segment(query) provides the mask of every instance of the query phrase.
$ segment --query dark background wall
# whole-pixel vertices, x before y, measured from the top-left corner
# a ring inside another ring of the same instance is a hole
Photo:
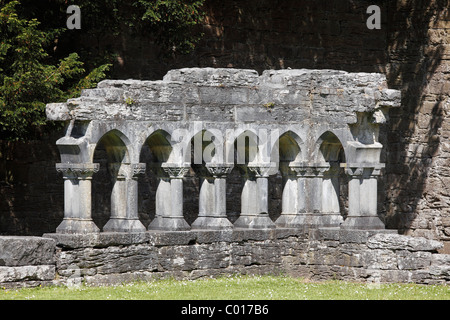
[[[115,37],[86,38],[82,40],[98,50],[107,47],[118,54],[111,74],[111,78],[160,79],[169,69],[185,67],[226,67],[255,69],[260,72],[266,69],[297,68],[327,68],[358,72],[381,72],[386,74],[390,87],[403,90],[402,108],[391,111],[389,122],[384,129],[387,134],[379,137],[385,146],[382,160],[387,163],[379,193],[379,211],[388,228],[398,228],[404,233],[445,241],[450,239],[450,125],[448,119],[450,100],[450,0],[407,0],[387,1],[341,0],[285,0],[239,1],[207,0],[205,7],[207,17],[200,31],[205,34],[193,53],[173,56],[162,52],[150,39],[129,34],[127,30]],[[60,159],[54,141],[64,133],[60,130],[40,141],[7,145],[2,142],[0,158],[0,234],[38,234],[53,232],[63,217],[63,183],[53,166]],[[373,4],[381,6],[381,30],[370,30],[366,27],[367,7]]]

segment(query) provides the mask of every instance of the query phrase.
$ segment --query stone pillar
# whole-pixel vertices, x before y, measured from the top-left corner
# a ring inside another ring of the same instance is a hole
[[[169,177],[169,180],[165,179],[162,184],[160,183],[161,191],[158,187],[156,203],[157,201],[157,210],[155,218],[150,225],[148,229],[167,230],[176,231],[189,230],[190,228],[189,224],[185,221],[183,214],[183,181],[182,179],[189,169],[189,166],[163,163],[162,168]],[[161,194],[163,188],[166,191],[171,191],[169,193]],[[170,180],[170,187],[166,184]],[[159,212],[162,208],[165,212]]]
[[[280,216],[275,223],[277,227],[301,227],[305,222],[300,218],[300,205],[303,209],[304,214],[304,192],[303,177],[297,177],[297,173],[286,164],[280,162],[280,171],[282,175],[283,182],[282,203],[282,211]]]
[[[146,230],[144,226],[140,221],[138,215],[138,183],[137,179],[138,175],[145,172],[145,164],[141,163],[135,164],[115,163],[111,163],[109,168],[113,179],[113,187],[111,195],[111,215],[109,220],[103,228],[103,231],[110,232],[142,232]]]
[[[245,183],[243,189],[241,197],[241,213],[238,219],[235,221],[234,226],[238,228],[263,229],[268,228],[274,228],[275,225],[268,215],[268,179],[270,170],[272,169],[269,164],[255,164],[247,166],[244,170]]]
[[[163,169],[157,168],[155,173],[157,174],[158,182],[155,199],[155,216],[149,226],[149,229],[162,230],[164,229],[164,216],[170,216],[171,210],[171,202],[170,179]]]
[[[323,176],[322,185],[322,208],[321,225],[325,227],[339,227],[344,221],[340,211],[339,199],[340,195],[340,191],[339,176],[340,168],[337,164],[335,165],[331,165],[328,170],[324,172]]]
[[[285,222],[280,219],[279,225],[294,227],[305,226],[320,226],[325,224],[326,220],[323,216],[322,212],[323,198],[323,183],[324,173],[329,169],[329,165],[326,163],[315,164],[301,163],[293,163],[289,165],[290,169],[296,173],[297,179],[297,191],[296,189],[297,202],[296,215],[291,217],[290,222]]]
[[[92,233],[99,232],[99,228],[95,224],[92,219],[92,204],[91,183],[92,175],[99,170],[99,163],[57,163],[56,170],[63,173],[64,183],[64,218],[62,222],[56,229],[56,233]]]
[[[365,230],[380,229],[386,228],[378,216],[377,211],[377,178],[380,174],[381,169],[385,165],[378,163],[374,164],[370,163],[357,163],[355,164],[340,164],[344,167],[349,178],[348,193],[349,191],[348,202],[348,215],[341,227],[345,229],[361,229]]]
[[[218,229],[220,230],[233,228],[233,224],[228,219],[226,215],[226,177],[231,171],[233,167],[232,165],[222,164],[206,164],[207,173],[211,176],[206,176],[202,178],[203,180],[200,188],[199,203],[199,215],[192,225],[192,228],[205,229]]]

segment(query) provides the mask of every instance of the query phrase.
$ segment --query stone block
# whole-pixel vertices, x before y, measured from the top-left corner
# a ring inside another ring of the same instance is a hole
[[[398,250],[421,251],[428,251],[433,252],[443,247],[442,243],[438,241],[426,239],[421,237],[412,237],[403,235],[395,234],[387,234],[379,233],[370,238],[367,242],[367,246],[372,249],[383,249]]]
[[[68,120],[71,118],[69,112],[69,110],[66,103],[51,103],[46,105],[46,113],[47,119],[52,120],[56,120],[61,121]]]
[[[450,254],[433,254],[431,260],[431,264],[434,266],[450,266]]]
[[[149,243],[155,246],[159,246],[182,245],[186,245],[190,243],[195,243],[197,236],[194,232],[184,231],[169,232],[153,230],[149,232],[148,231]]]
[[[383,249],[375,249],[373,250],[368,250],[363,253],[364,257],[364,266],[370,269],[387,270],[397,270],[397,256],[391,250]]]
[[[163,81],[182,82],[197,85],[222,86],[246,86],[258,84],[258,72],[254,70],[246,69],[220,68],[184,68],[182,69],[171,70],[164,76]]]
[[[0,283],[16,282],[35,281],[45,281],[54,280],[55,276],[55,265],[35,265],[33,266],[9,266],[11,267],[0,266]]]
[[[64,277],[70,277],[77,273],[81,276],[87,275],[119,273],[132,272],[144,270],[158,270],[158,252],[156,248],[148,245],[131,245],[129,246],[112,246],[105,248],[88,248],[66,251],[61,252],[58,258],[58,273]]]
[[[342,243],[363,243],[367,242],[369,238],[376,234],[389,234],[398,233],[394,230],[367,230],[347,229],[341,228],[339,232],[339,241]]]
[[[0,236],[0,266],[20,266],[43,265],[50,265],[55,263],[54,256],[56,247],[56,243],[53,239],[37,237],[13,236]]]
[[[432,253],[430,252],[415,251],[413,252],[406,250],[401,250],[396,252],[397,257],[398,269],[403,270],[414,270],[426,268],[431,265]]]

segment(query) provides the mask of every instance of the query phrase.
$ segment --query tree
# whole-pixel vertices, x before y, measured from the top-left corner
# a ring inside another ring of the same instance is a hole
[[[106,64],[99,66],[87,74],[77,53],[72,53],[55,64],[49,63],[50,59],[47,49],[57,35],[61,33],[63,29],[53,29],[45,32],[39,28],[40,22],[36,19],[27,20],[19,16],[16,9],[20,1],[1,1],[0,20],[0,140],[14,140],[34,138],[41,133],[46,122],[45,105],[50,102],[57,102],[66,100],[79,94],[82,89],[94,86],[99,80],[103,79],[110,65]]]
[[[148,23],[148,27],[157,35],[157,39],[167,48],[173,51],[178,51],[183,53],[187,53],[194,49],[195,45],[200,39],[202,35],[194,35],[191,29],[203,20],[204,15],[201,9],[205,0],[192,0],[188,1],[172,0],[139,0],[138,3],[145,10],[141,20]]]
[[[45,104],[52,102],[61,102],[78,95],[82,89],[95,86],[97,82],[106,77],[106,72],[111,68],[115,52],[100,51],[83,44],[83,39],[108,35],[118,35],[126,29],[140,35],[151,35],[162,48],[168,52],[181,54],[190,52],[200,38],[192,29],[203,20],[202,6],[205,0],[100,0],[96,1],[80,0],[75,2],[66,0],[0,0],[0,140],[15,140],[36,138],[47,128],[55,124],[46,123]],[[67,7],[71,4],[77,4],[81,10],[81,29],[74,32],[66,29]]]

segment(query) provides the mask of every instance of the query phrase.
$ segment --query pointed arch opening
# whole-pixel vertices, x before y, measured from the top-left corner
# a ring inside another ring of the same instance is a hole
[[[191,139],[190,144],[190,156],[191,169],[186,176],[184,185],[185,193],[191,195],[185,199],[185,219],[193,228],[208,229],[222,229],[227,228],[232,225],[225,216],[226,198],[225,192],[226,186],[225,178],[214,176],[211,167],[224,165],[224,147],[225,141],[223,136],[223,132],[217,129],[203,129],[195,134]],[[225,207],[220,206],[224,203]]]
[[[343,145],[337,135],[330,131],[325,131],[320,137],[317,143],[318,147],[318,151],[316,154],[316,162],[321,163],[326,163],[329,165],[329,169],[324,173],[322,187],[322,212],[330,217],[329,225],[339,225],[346,218],[348,209],[348,179],[340,165],[342,163],[346,163],[346,157]]]
[[[258,147],[258,137],[255,132],[249,130],[245,130],[236,136],[234,136],[233,145],[228,151],[233,153],[232,156],[235,166],[229,175],[227,181],[227,194],[234,194],[235,196],[231,197],[227,197],[226,206],[227,204],[227,215],[233,224],[240,216],[242,212],[252,211],[251,207],[256,204],[249,199],[249,195],[256,194],[256,187],[253,181],[254,178],[248,168],[249,164],[257,161]]]
[[[145,174],[138,177],[138,186],[139,190],[138,207],[139,217],[147,228],[157,215],[161,215],[165,212],[170,212],[171,208],[170,197],[170,182],[167,176],[163,171],[162,164],[168,161],[173,151],[170,134],[166,130],[158,129],[148,136],[141,148],[139,158],[139,162],[146,164]]]
[[[281,135],[272,148],[271,159],[278,159],[278,171],[276,175],[270,177],[269,182],[269,212],[272,219],[276,220],[276,224],[281,227],[294,227],[298,226],[295,221],[296,217],[300,211],[300,207],[304,205],[304,199],[301,194],[303,187],[299,182],[295,171],[289,166],[298,164],[303,160],[301,147],[303,143],[300,137],[295,133],[289,130]]]
[[[97,141],[92,157],[92,162],[100,164],[98,173],[93,176],[92,183],[92,219],[101,230],[106,224],[115,210],[126,210],[126,203],[120,201],[115,195],[115,188],[117,180],[122,164],[128,164],[130,158],[127,144],[129,145],[128,138],[118,130],[114,129],[107,132]]]

